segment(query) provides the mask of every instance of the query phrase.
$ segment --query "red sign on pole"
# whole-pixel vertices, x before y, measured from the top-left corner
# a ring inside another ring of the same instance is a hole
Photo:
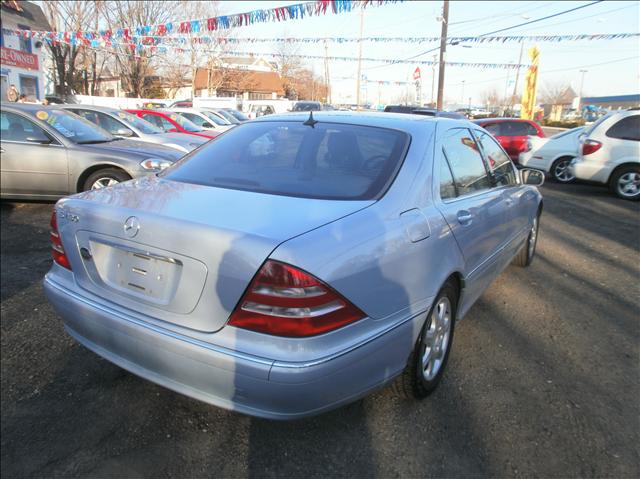
[[[38,59],[37,55],[18,50],[3,47],[0,49],[1,63],[4,65],[8,65],[31,70],[38,70]]]
[[[420,79],[421,78],[421,74],[419,66],[418,68],[417,66],[413,73],[413,79],[416,80]]]

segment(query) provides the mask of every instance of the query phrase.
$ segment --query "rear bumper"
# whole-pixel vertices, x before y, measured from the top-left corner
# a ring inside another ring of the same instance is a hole
[[[65,288],[48,274],[43,282],[47,297],[64,321],[66,330],[79,342],[104,358],[137,375],[187,396],[227,409],[258,417],[286,420],[315,415],[355,400],[386,384],[402,371],[412,346],[415,319],[410,319],[380,336],[355,348],[329,358],[307,363],[285,363],[248,355],[191,339],[145,323],[106,307]]]
[[[574,158],[570,165],[569,170],[577,179],[602,183],[607,183],[612,170],[609,166],[599,162],[587,161],[580,158]]]

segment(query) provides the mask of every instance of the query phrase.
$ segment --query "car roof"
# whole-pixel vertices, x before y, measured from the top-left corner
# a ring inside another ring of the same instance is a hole
[[[12,108],[29,113],[35,112],[43,110],[61,110],[60,105],[46,105],[29,103],[7,102],[1,102],[1,109]]]
[[[59,106],[59,108],[66,109],[81,109],[97,111],[101,112],[117,114],[118,111],[123,111],[117,108],[96,105],[74,104],[65,104]]]
[[[487,118],[470,120],[473,122],[477,124],[482,124],[488,122],[496,123],[505,122],[519,122],[536,123],[531,120],[516,118],[510,118],[497,117],[493,118]]]
[[[272,114],[251,121],[254,122],[285,121],[294,121],[298,120],[302,122],[310,118],[310,113],[313,113],[313,119],[321,122],[327,122],[395,129],[406,131],[414,131],[418,128],[429,125],[433,128],[436,124],[443,123],[449,126],[468,126],[472,124],[466,119],[455,119],[430,116],[395,113],[373,112],[331,111],[314,111],[312,112],[295,112]]]

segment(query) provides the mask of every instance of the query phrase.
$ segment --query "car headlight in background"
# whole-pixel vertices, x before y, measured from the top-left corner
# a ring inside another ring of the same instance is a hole
[[[174,164],[170,161],[154,158],[148,158],[139,164],[146,170],[162,170]]]

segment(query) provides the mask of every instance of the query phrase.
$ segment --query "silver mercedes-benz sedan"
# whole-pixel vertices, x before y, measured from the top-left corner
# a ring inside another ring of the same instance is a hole
[[[170,147],[114,137],[105,130],[74,114],[56,107],[34,104],[2,103],[0,115],[0,196],[4,199],[25,199],[48,200],[90,189],[98,189],[134,178],[158,172],[183,156],[182,152]]]
[[[114,108],[76,104],[59,106],[76,114],[108,131],[114,136],[135,139],[140,141],[159,144],[174,148],[186,153],[198,147],[209,140],[205,138],[179,133],[165,132],[151,123],[128,112]]]
[[[419,398],[429,395],[441,380],[452,345],[455,325],[490,284],[511,263],[529,266],[535,253],[542,199],[535,185],[544,180],[540,171],[515,169],[508,156],[491,135],[470,121],[387,113],[309,112],[300,114],[274,115],[235,127],[157,175],[59,200],[50,221],[54,263],[44,282],[45,292],[72,336],[89,349],[137,375],[199,400],[251,415],[277,419],[290,419],[313,415],[342,405],[395,381],[399,392]]]

